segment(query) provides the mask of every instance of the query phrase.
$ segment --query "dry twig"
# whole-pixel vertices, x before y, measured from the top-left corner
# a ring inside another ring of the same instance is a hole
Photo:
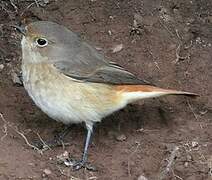
[[[182,44],[182,39],[180,35],[179,34],[178,30],[176,29],[175,28],[176,35],[179,41],[180,41],[176,50],[176,54],[175,52],[176,56],[175,64],[176,63],[180,61],[178,60],[183,60],[189,58],[189,53],[185,56],[180,56],[180,51]],[[190,46],[186,47],[186,49],[190,48],[188,47]]]
[[[44,151],[49,149],[50,150],[51,149],[45,142],[41,137],[39,134],[40,133],[36,133],[41,142],[42,142],[43,146],[42,151]]]
[[[156,59],[153,54],[151,50],[149,49],[151,48],[148,48],[148,52],[151,56],[155,65],[158,69],[159,71],[160,69],[160,68],[156,60]]]
[[[178,179],[183,180],[183,178],[179,177],[181,176],[176,175],[173,169],[171,167],[172,172],[174,177]]]
[[[168,163],[164,171],[163,170],[159,177],[160,180],[164,180],[166,176],[170,171],[171,169],[172,171],[171,167],[174,162],[176,155],[177,151],[178,153],[179,147],[180,146],[176,146],[171,153],[171,155],[169,159],[168,160],[167,159]]]
[[[34,0],[35,3],[38,8],[39,6],[39,2],[36,0]]]
[[[188,54],[185,56],[181,56],[179,55],[180,53],[181,44],[179,44],[176,50],[176,58],[175,63],[179,62],[179,60],[183,60],[189,58],[189,54]]]
[[[3,129],[6,129],[6,135],[7,133],[7,127],[9,127],[22,137],[25,141],[26,144],[30,147],[36,150],[41,154],[43,154],[43,151],[38,148],[35,146],[29,143],[29,142],[25,135],[18,130],[17,127],[12,126],[8,121],[7,122],[3,115],[4,114],[0,113],[0,116],[3,122],[4,122],[4,126],[5,128]],[[6,137],[4,134],[3,139],[4,137],[5,136]]]
[[[5,8],[4,4],[0,3],[0,5],[1,9],[5,11],[8,15],[8,16],[11,20],[10,14],[10,11]]]
[[[187,103],[190,109],[194,116],[197,121],[198,121],[198,117],[195,113],[192,107],[191,106],[191,105],[187,99]]]
[[[1,113],[0,114],[1,119],[4,121],[3,129],[2,130],[4,134],[1,138],[1,140],[2,142],[4,138],[8,135],[7,124],[5,123],[6,121]]]
[[[37,3],[35,2],[33,2],[27,6],[20,15],[21,16],[23,16],[26,11],[32,6]]]
[[[134,151],[129,155],[128,160],[128,175],[130,178],[131,174],[130,161],[131,157],[135,154],[140,146],[140,143],[137,143],[137,145]]]
[[[13,0],[10,0],[10,4],[12,5],[15,10],[16,13],[18,11],[18,7],[14,4]]]
[[[171,36],[172,37],[174,37],[174,35],[171,31],[165,24],[165,22],[164,24],[161,20],[161,18],[159,18],[159,22],[167,31]]]

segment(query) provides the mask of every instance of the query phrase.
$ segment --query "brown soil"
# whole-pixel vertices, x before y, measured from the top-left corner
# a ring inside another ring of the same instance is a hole
[[[140,176],[150,179],[159,179],[208,180],[212,178],[212,36],[212,1],[196,0],[189,1],[179,0],[164,1],[160,0],[114,0],[50,0],[48,4],[36,5],[36,1],[2,0],[0,4],[0,65],[5,67],[0,72],[0,113],[4,116],[0,118],[0,174],[0,180],[25,179],[83,179],[120,180],[136,179]],[[148,80],[161,87],[185,90],[200,94],[200,98],[192,99],[181,97],[170,97],[148,100],[131,105],[107,118],[96,127],[92,145],[89,150],[89,161],[97,166],[98,172],[90,172],[86,170],[74,171],[62,164],[57,164],[57,156],[63,154],[66,149],[72,156],[80,158],[82,151],[85,131],[82,126],[75,126],[65,140],[71,144],[64,148],[58,147],[40,154],[27,145],[20,132],[31,142],[38,138],[37,133],[45,140],[51,139],[63,126],[49,118],[34,105],[22,86],[18,86],[13,83],[11,73],[20,71],[21,54],[20,45],[20,36],[8,25],[32,21],[45,20],[54,21],[64,25],[81,35],[85,39],[97,47],[111,59],[117,62],[141,78]],[[123,43],[123,50],[112,54],[112,48]]]

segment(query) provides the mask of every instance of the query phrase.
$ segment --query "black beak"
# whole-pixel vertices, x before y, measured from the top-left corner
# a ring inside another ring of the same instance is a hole
[[[16,30],[20,33],[25,36],[26,35],[26,31],[25,27],[21,26],[14,25],[10,25],[15,28],[16,28]]]

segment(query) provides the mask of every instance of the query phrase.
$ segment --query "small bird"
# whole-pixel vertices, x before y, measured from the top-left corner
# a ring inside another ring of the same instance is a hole
[[[87,160],[87,155],[94,124],[101,121],[105,117],[123,108],[129,103],[142,99],[150,98],[168,95],[177,95],[196,96],[197,94],[182,91],[163,89],[152,85],[148,82],[140,79],[114,62],[108,60],[93,47],[86,42],[82,41],[75,33],[63,26],[53,22],[45,21],[30,22],[26,27],[14,26],[24,35],[21,42],[22,50],[22,73],[24,86],[29,95],[38,107],[45,113],[54,120],[62,122],[67,125],[75,123],[85,123],[87,131],[87,135],[85,143],[83,155],[81,160],[76,162],[72,167],[76,170],[86,166]]]

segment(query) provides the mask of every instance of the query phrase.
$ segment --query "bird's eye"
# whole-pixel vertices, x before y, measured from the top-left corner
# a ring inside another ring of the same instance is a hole
[[[36,41],[37,46],[41,47],[45,47],[48,43],[47,39],[43,38],[37,38]]]

